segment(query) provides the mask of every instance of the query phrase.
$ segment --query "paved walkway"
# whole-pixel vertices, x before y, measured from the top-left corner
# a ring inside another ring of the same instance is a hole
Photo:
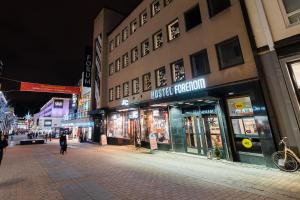
[[[49,144],[22,146],[17,145],[7,148],[3,164],[0,168],[0,200],[50,200],[54,199],[77,200],[142,200],[178,199],[182,200],[201,199],[226,199],[230,200],[237,199],[276,199],[280,200],[291,199],[300,199],[300,173],[287,173],[281,172],[276,169],[269,169],[259,166],[211,160],[167,152],[159,152],[151,155],[144,151],[137,151],[127,146],[112,146],[100,147],[96,145],[71,143],[66,155],[60,155],[57,141],[53,141]]]

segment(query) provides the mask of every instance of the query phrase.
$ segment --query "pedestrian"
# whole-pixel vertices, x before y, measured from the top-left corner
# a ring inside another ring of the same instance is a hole
[[[48,138],[48,134],[45,134],[45,139],[47,143]]]
[[[52,134],[52,132],[50,132],[49,135],[50,142],[51,142]]]
[[[63,134],[60,136],[60,140],[58,141],[60,141],[60,145],[61,149],[60,150],[60,154],[64,155],[64,154],[67,150],[67,143],[66,136],[67,135]]]
[[[4,152],[3,152],[6,147],[8,146],[8,142],[6,138],[3,136],[1,132],[0,133],[0,167],[2,162]]]

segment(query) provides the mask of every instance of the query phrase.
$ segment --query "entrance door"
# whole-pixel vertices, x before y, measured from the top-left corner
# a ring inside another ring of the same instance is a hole
[[[205,142],[207,149],[207,150],[211,150],[215,148],[217,145],[221,150],[223,147],[222,142],[221,131],[217,114],[202,114],[203,122],[202,120],[204,132]]]
[[[128,135],[130,139],[130,144],[134,144],[135,146],[136,142],[136,137],[138,136],[139,132],[138,120],[136,119],[130,119],[129,124],[129,130]]]

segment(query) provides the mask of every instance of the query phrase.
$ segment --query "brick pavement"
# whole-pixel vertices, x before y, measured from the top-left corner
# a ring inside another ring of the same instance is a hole
[[[199,199],[281,199],[300,199],[300,173],[287,173],[281,172],[276,169],[269,169],[259,166],[221,161],[209,160],[193,156],[189,156],[167,152],[160,152],[153,154],[149,154],[145,151],[135,151],[132,147],[122,146],[124,147],[112,146],[100,147],[96,145],[71,143],[67,154],[63,156],[59,154],[57,140],[44,145],[14,146],[8,148],[0,170],[0,200],[40,200],[44,199],[89,200],[94,200],[161,199],[178,199],[182,200]]]

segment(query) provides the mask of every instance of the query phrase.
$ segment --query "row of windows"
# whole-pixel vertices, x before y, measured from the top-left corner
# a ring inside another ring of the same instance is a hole
[[[201,17],[199,5],[198,4],[193,7],[184,13],[184,15],[186,30],[187,31],[200,24],[201,24]],[[121,60],[123,68],[127,67],[129,64],[129,55],[127,51],[122,57],[115,60],[115,62],[109,65],[109,76],[121,70]],[[209,9],[211,9],[210,13],[211,12],[210,16],[213,16],[219,12],[231,5],[229,0],[220,1],[208,0]],[[167,25],[167,37],[168,41],[172,41],[180,36],[179,22],[178,18]],[[163,46],[164,40],[162,30],[157,31],[152,37],[153,47],[153,51]],[[140,54],[141,57],[145,56],[150,53],[150,43],[149,39],[147,39],[141,43]],[[139,58],[139,50],[137,46],[131,50],[131,63],[136,62]],[[116,41],[121,41],[119,40],[117,35]],[[154,1],[155,3],[160,1]],[[226,3],[223,2],[228,2]]]
[[[151,3],[150,7],[151,15],[152,17],[159,13],[161,9],[161,0],[155,0]],[[119,46],[121,42],[121,35],[119,34],[118,33],[114,40],[111,40],[109,44],[109,49],[111,52],[114,48]],[[139,21],[140,27],[147,23],[148,19],[148,13],[146,8],[139,16]],[[138,23],[137,19],[135,19],[130,23],[129,28],[130,26],[130,34],[132,34],[136,31],[138,27]],[[122,41],[125,41],[129,36],[129,31],[127,25],[122,31]],[[173,0],[164,0],[164,5],[166,6],[170,4]]]
[[[215,45],[216,50],[219,64],[221,70],[224,69],[242,64],[244,63],[244,61],[239,41],[239,38],[236,36],[226,40],[219,43]],[[207,50],[205,49],[191,55],[190,56],[190,61],[192,70],[192,74],[193,78],[204,75],[210,73],[210,69]],[[184,62],[182,58],[177,61],[170,63],[172,83],[176,83],[185,80],[185,75]],[[163,87],[167,85],[166,67],[160,67],[154,71],[155,79],[155,84],[156,88]],[[151,76],[151,72],[142,75],[142,88],[143,92],[148,91],[152,89]],[[116,100],[121,98],[121,85],[119,85],[114,88],[109,88],[109,101],[113,101],[115,96]],[[132,80],[132,95],[140,93],[139,83],[139,79],[138,77]],[[123,97],[129,97],[129,81],[123,83]]]

